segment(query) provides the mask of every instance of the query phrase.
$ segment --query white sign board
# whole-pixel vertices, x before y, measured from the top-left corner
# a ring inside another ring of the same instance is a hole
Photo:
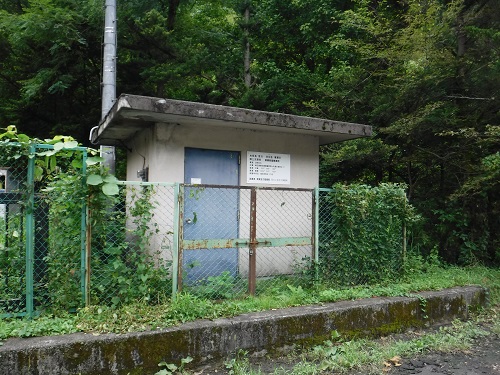
[[[190,181],[191,184],[194,185],[200,185],[201,183],[201,178],[191,178]]]
[[[256,184],[290,184],[290,154],[286,154],[268,153],[248,151],[247,154],[247,183]]]

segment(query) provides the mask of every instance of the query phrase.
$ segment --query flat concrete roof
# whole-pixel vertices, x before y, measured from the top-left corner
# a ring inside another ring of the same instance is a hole
[[[122,94],[116,101],[106,116],[90,135],[93,144],[117,145],[133,137],[135,133],[155,123],[173,123],[181,125],[189,124],[199,127],[201,136],[205,127],[228,127],[264,131],[283,132],[318,136],[321,145],[339,142],[362,137],[368,137],[372,135],[372,127],[367,125],[316,118],[217,105],[127,94]]]

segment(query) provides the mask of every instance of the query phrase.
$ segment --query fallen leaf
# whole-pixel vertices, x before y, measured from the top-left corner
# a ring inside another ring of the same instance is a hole
[[[393,365],[397,367],[401,366],[401,357],[397,356],[395,356],[388,360],[393,364]]]

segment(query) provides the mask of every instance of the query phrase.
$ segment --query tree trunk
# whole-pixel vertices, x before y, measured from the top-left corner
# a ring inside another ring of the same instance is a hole
[[[176,18],[177,10],[179,6],[180,0],[169,0],[169,4],[167,22],[167,28],[169,31],[174,29],[175,22]]]

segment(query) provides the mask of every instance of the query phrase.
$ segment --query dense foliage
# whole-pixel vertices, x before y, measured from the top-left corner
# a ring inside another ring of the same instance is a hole
[[[87,285],[88,303],[116,305],[138,300],[147,301],[160,298],[170,293],[171,279],[168,266],[149,253],[147,248],[154,229],[150,222],[154,203],[150,202],[154,189],[125,190],[118,187],[116,178],[101,167],[102,158],[93,156],[98,150],[82,147],[71,137],[58,136],[43,141],[18,132],[15,126],[10,126],[6,129],[0,129],[0,165],[9,172],[7,191],[8,204],[3,199],[0,210],[0,313],[21,313],[26,307],[23,296],[26,289],[32,287],[36,307],[67,310],[82,306],[84,297],[83,267],[91,256],[91,262],[85,266],[90,271],[90,279]],[[25,276],[28,237],[33,242],[33,275]],[[34,217],[34,230],[28,234],[27,212],[32,212]],[[33,160],[33,176],[29,177],[28,161]],[[128,196],[128,219],[124,206]],[[126,228],[127,218],[133,228]]]
[[[118,91],[315,116],[374,125],[374,138],[323,147],[321,154],[321,183],[329,188],[336,182],[358,182],[366,184],[401,182],[407,184],[409,200],[422,214],[426,222],[415,239],[423,253],[428,253],[437,245],[440,255],[447,261],[455,263],[500,263],[500,199],[499,109],[500,105],[500,16],[497,0],[408,0],[404,1],[248,0],[118,0]],[[104,2],[99,0],[0,0],[0,127],[13,124],[27,134],[42,137],[57,134],[69,134],[86,143],[89,130],[99,121],[101,49]],[[250,52],[249,71],[245,71],[244,53],[248,45]]]
[[[118,195],[112,197],[100,195],[90,196],[90,217],[92,254],[90,266],[92,272],[89,301],[91,305],[118,305],[135,303],[139,300],[143,303],[157,303],[171,294],[172,287],[171,262],[163,259],[159,254],[160,250],[152,250],[150,244],[153,235],[158,231],[158,224],[152,222],[153,212],[157,204],[154,199],[155,190],[153,186],[146,187],[121,187]]]
[[[406,233],[420,219],[412,206],[408,203],[404,187],[392,184],[383,183],[376,187],[357,184],[344,185],[335,184],[332,190],[325,195],[320,206],[319,253],[320,280],[339,286],[366,284],[373,284],[382,280],[391,281],[397,280],[405,275],[404,268],[407,262]]]

